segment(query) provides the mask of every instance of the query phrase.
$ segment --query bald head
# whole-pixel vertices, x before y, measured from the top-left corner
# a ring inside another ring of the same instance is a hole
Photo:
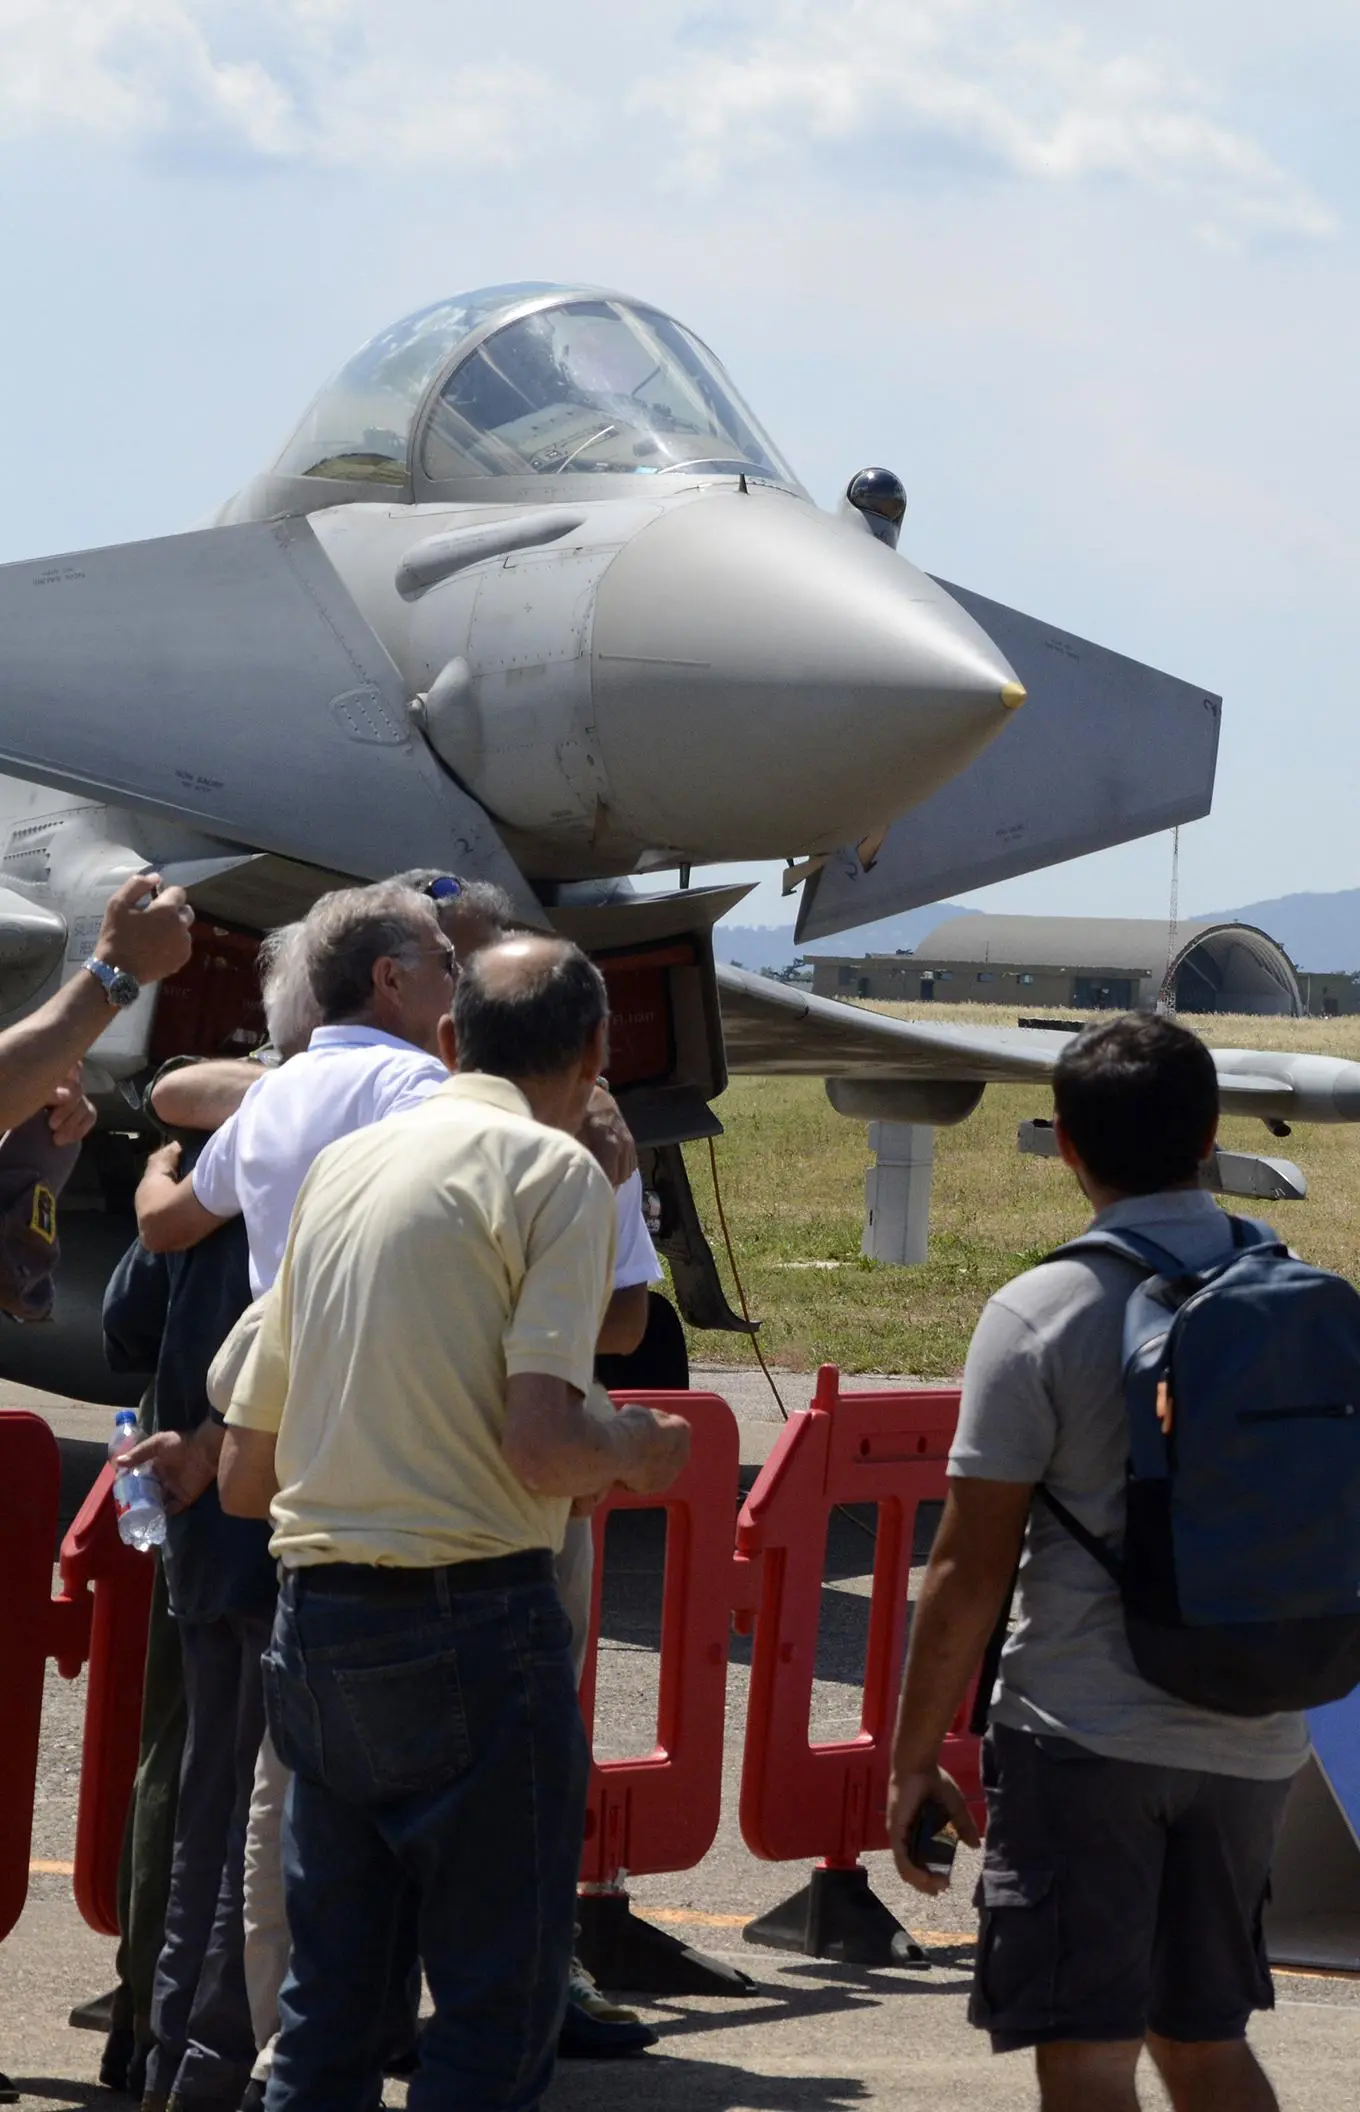
[[[563,1076],[601,1062],[608,1007],[603,977],[577,946],[559,938],[531,934],[505,938],[483,948],[465,963],[455,994],[453,1012],[459,1070],[484,1072],[518,1082]]]

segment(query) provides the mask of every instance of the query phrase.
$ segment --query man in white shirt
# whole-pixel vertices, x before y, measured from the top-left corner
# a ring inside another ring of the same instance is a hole
[[[451,999],[454,949],[441,930],[432,904],[399,884],[388,882],[323,896],[305,920],[304,936],[308,972],[322,1019],[303,1055],[258,1079],[205,1148],[188,1182],[177,1180],[178,1146],[153,1154],[136,1197],[140,1236],[150,1252],[174,1252],[194,1244],[235,1214],[244,1214],[249,1235],[251,1288],[258,1297],[276,1275],[298,1191],[315,1158],[328,1143],[415,1104],[448,1076],[436,1050],[437,1027]]]

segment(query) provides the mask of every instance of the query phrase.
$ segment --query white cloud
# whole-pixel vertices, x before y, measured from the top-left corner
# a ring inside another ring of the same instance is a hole
[[[369,0],[60,0],[0,0],[0,139],[66,130],[119,144],[183,142],[263,160],[328,166],[508,164],[560,134],[575,113],[572,100],[545,74],[519,62],[469,63],[459,57],[465,40],[444,10],[409,10],[403,21]]]
[[[689,53],[680,66],[637,85],[634,106],[665,117],[681,145],[684,169],[694,180],[711,181],[734,165],[767,161],[810,144],[873,149],[870,181],[890,182],[894,153],[916,163],[944,151],[984,168],[1052,184],[1120,180],[1169,195],[1189,209],[1198,234],[1225,243],[1267,236],[1318,239],[1337,227],[1330,209],[1251,137],[1221,121],[1206,87],[1166,54],[1109,51],[1068,21],[1043,31],[1035,7],[1010,0],[783,0],[770,27]]]

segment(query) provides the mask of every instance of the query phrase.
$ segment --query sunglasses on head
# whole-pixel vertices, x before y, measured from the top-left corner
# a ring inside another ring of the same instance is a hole
[[[453,876],[441,875],[427,883],[422,891],[431,901],[440,902],[450,900],[460,896],[463,891],[462,883]]]

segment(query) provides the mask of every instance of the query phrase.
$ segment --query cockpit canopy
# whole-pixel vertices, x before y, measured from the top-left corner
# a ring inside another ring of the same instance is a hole
[[[278,460],[272,475],[363,485],[370,495],[422,500],[488,496],[485,479],[535,485],[544,479],[653,475],[676,470],[701,475],[746,475],[798,493],[802,487],[736,393],[716,358],[685,328],[653,307],[594,290],[525,283],[454,296],[391,325],[356,354],[321,392]]]

